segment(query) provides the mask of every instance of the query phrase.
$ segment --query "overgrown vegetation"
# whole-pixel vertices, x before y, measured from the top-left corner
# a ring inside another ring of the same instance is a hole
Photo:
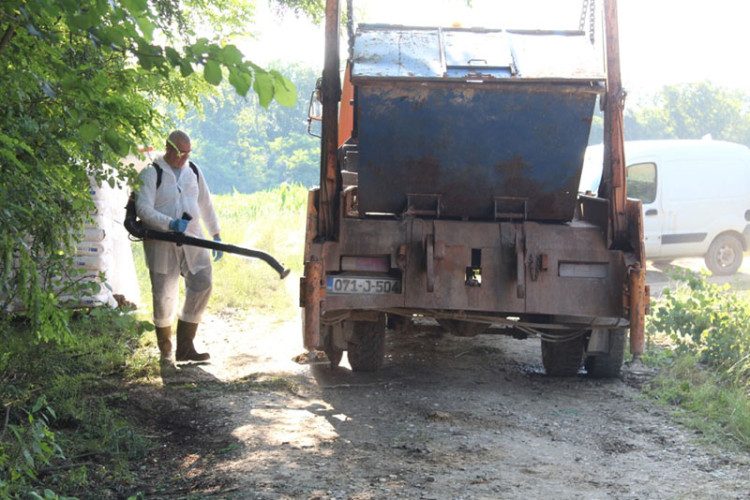
[[[235,191],[246,193],[275,188],[284,183],[298,183],[310,187],[319,183],[320,139],[307,134],[307,112],[309,96],[320,75],[320,69],[280,62],[272,64],[293,82],[300,94],[295,107],[285,107],[272,102],[267,109],[257,106],[257,97],[251,96],[244,98],[237,95],[229,85],[220,86],[216,95],[203,98],[201,113],[194,109],[178,122],[180,128],[189,132],[192,140],[193,157],[204,172],[212,193],[229,194]]]
[[[0,396],[4,404],[4,421],[0,443],[0,499],[38,495],[42,498],[56,498],[57,492],[73,495],[85,493],[91,486],[105,484],[125,492],[133,475],[131,466],[145,455],[150,445],[130,424],[122,419],[118,410],[128,399],[122,388],[122,380],[145,379],[156,376],[158,368],[153,351],[152,326],[149,321],[139,322],[133,312],[100,308],[70,314],[70,334],[64,338],[37,343],[30,321],[5,317],[0,332],[4,353],[0,361]],[[215,288],[209,307],[214,311],[231,309],[238,314],[260,311],[279,317],[291,317],[297,310],[296,288],[292,284],[301,271],[301,259],[307,189],[299,185],[286,186],[252,194],[219,195],[214,197],[225,241],[270,252],[294,272],[284,281],[262,261],[227,255],[214,266]],[[140,243],[132,243],[141,290],[147,292],[149,285]],[[280,388],[283,381],[269,380],[252,384]],[[142,303],[150,308],[150,296],[144,292]],[[143,319],[150,319],[150,313],[145,311]]]
[[[114,482],[122,472],[119,459],[142,452],[137,436],[118,417],[105,386],[110,377],[119,380],[150,369],[149,361],[132,356],[142,327],[129,315],[107,310],[73,314],[59,302],[72,285],[60,279],[70,274],[76,240],[94,206],[89,195],[91,179],[112,185],[133,181],[135,172],[118,161],[142,144],[154,144],[173,124],[166,111],[198,107],[201,97],[225,80],[243,97],[252,90],[257,99],[252,105],[268,106],[273,100],[288,107],[296,104],[295,86],[279,72],[253,64],[228,40],[241,31],[247,36],[254,0],[120,0],[5,0],[0,3],[0,114],[4,118],[0,138],[0,335],[0,395],[4,416],[0,438],[0,497],[56,497],[55,491],[86,491],[86,484],[105,475],[104,463],[115,473]],[[320,2],[272,0],[298,11],[319,14]],[[96,291],[90,281],[74,292],[75,296]]]
[[[198,0],[130,0],[118,2],[102,0],[6,0],[0,3],[0,114],[4,118],[0,141],[0,225],[3,229],[0,245],[2,287],[0,291],[0,308],[19,302],[40,338],[49,339],[66,332],[66,316],[57,306],[56,291],[48,276],[62,276],[68,266],[64,257],[73,254],[71,234],[78,234],[93,205],[88,195],[90,178],[112,184],[134,180],[135,172],[118,161],[137,149],[138,144],[154,144],[153,138],[162,137],[168,124],[164,102],[189,110],[200,104],[200,96],[225,80],[243,97],[252,89],[260,105],[266,107],[274,100],[285,106],[295,106],[296,92],[292,83],[277,71],[264,69],[250,61],[227,39],[250,26],[253,0],[218,0],[208,3]],[[292,2],[291,7],[304,10],[320,7],[314,2]],[[210,32],[206,23],[214,28],[211,39],[197,33]]]
[[[0,363],[0,397],[4,403],[0,445],[0,498],[57,498],[57,491],[69,494],[85,494],[91,486],[105,480],[111,484],[127,483],[130,462],[144,456],[150,446],[119,414],[117,409],[125,397],[121,390],[121,379],[156,372],[156,363],[142,355],[134,355],[142,334],[150,325],[138,322],[128,311],[100,308],[72,314],[69,325],[73,334],[64,341],[50,341],[39,343],[30,348],[34,339],[33,326],[26,320],[4,321],[0,329],[0,341],[6,348]]]
[[[731,291],[728,286],[709,283],[706,275],[678,268],[671,275],[680,285],[673,290],[667,289],[648,319],[649,346],[645,360],[660,368],[660,374],[647,386],[647,392],[658,401],[681,408],[678,418],[698,429],[712,442],[724,442],[730,440],[750,450],[750,305],[745,298]]]

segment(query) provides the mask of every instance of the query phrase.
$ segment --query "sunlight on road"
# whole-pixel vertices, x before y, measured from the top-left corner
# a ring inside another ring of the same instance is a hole
[[[338,435],[333,426],[324,416],[314,413],[308,409],[292,408],[259,408],[250,410],[249,418],[250,423],[234,430],[231,435],[243,442],[261,442],[265,445],[272,446],[288,445],[300,448],[317,448],[321,442],[336,439]]]

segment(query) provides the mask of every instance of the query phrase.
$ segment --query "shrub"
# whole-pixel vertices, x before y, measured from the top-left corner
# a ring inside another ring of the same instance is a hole
[[[684,284],[673,290],[665,289],[663,298],[653,310],[648,327],[650,335],[660,331],[667,335],[674,344],[675,355],[695,354],[700,362],[704,363],[724,377],[743,384],[750,382],[750,304],[741,297],[729,291],[729,285],[717,285],[706,282],[706,273],[700,274],[678,267],[671,276]]]

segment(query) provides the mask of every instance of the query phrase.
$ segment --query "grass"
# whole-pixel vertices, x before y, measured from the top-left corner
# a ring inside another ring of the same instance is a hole
[[[124,397],[121,386],[145,325],[139,324],[130,313],[99,307],[90,311],[75,313],[70,321],[71,339],[64,343],[50,342],[35,343],[30,336],[30,325],[25,321],[6,322],[0,332],[0,341],[13,356],[5,357],[0,364],[0,396],[6,409],[0,451],[0,498],[27,497],[40,488],[71,492],[87,492],[92,485],[104,481],[115,483],[127,480],[128,464],[144,457],[150,445],[117,411]]]
[[[132,479],[131,466],[144,458],[150,445],[118,410],[128,403],[123,381],[151,383],[159,379],[158,359],[153,355],[154,338],[152,331],[150,285],[141,243],[132,243],[141,298],[141,310],[136,314],[102,307],[74,314],[70,322],[71,335],[57,342],[43,342],[34,337],[29,323],[0,315],[0,342],[5,347],[0,354],[0,397],[4,407],[0,449],[0,498],[43,496],[56,499],[54,491],[88,493],[102,484],[127,486]],[[269,252],[293,271],[283,282],[276,272],[262,261],[228,254],[214,265],[214,288],[208,312],[219,313],[230,309],[234,315],[259,313],[282,319],[298,314],[298,277],[301,273],[307,191],[303,186],[282,186],[273,190],[246,195],[238,193],[213,197],[225,242]],[[297,385],[292,379],[271,378],[260,380],[246,380],[238,385],[238,390],[253,389],[294,392]]]
[[[647,394],[660,403],[674,408],[678,419],[701,434],[705,441],[721,446],[727,446],[750,450],[750,366],[748,336],[748,307],[746,291],[732,291],[729,287],[712,284],[706,275],[679,270],[674,274],[680,283],[652,304],[652,315],[647,318],[648,348],[644,356],[644,362],[659,369],[659,375],[644,388]]]
[[[676,416],[679,421],[700,433],[707,442],[722,446],[727,446],[750,450],[750,387],[729,382],[700,363],[695,355],[682,355],[668,364],[662,362],[659,375],[646,386],[645,390],[648,395],[664,405],[676,408]]]

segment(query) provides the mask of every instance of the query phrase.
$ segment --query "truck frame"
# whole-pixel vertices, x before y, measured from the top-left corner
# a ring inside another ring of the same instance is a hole
[[[386,331],[409,332],[416,322],[431,321],[452,334],[467,337],[489,333],[541,338],[542,361],[548,376],[574,376],[584,364],[589,376],[619,377],[629,332],[633,358],[642,355],[648,301],[640,201],[626,199],[622,118],[624,95],[620,79],[616,0],[604,0],[603,36],[596,41],[593,30],[559,31],[360,25],[352,39],[342,86],[339,55],[340,1],[326,0],[326,49],[323,76],[313,97],[322,103],[320,186],[309,192],[304,259],[300,290],[305,349],[325,352],[332,366],[338,366],[345,351],[353,371],[379,370],[384,360]],[[604,159],[600,192],[581,195],[577,191],[597,99],[604,113]]]

